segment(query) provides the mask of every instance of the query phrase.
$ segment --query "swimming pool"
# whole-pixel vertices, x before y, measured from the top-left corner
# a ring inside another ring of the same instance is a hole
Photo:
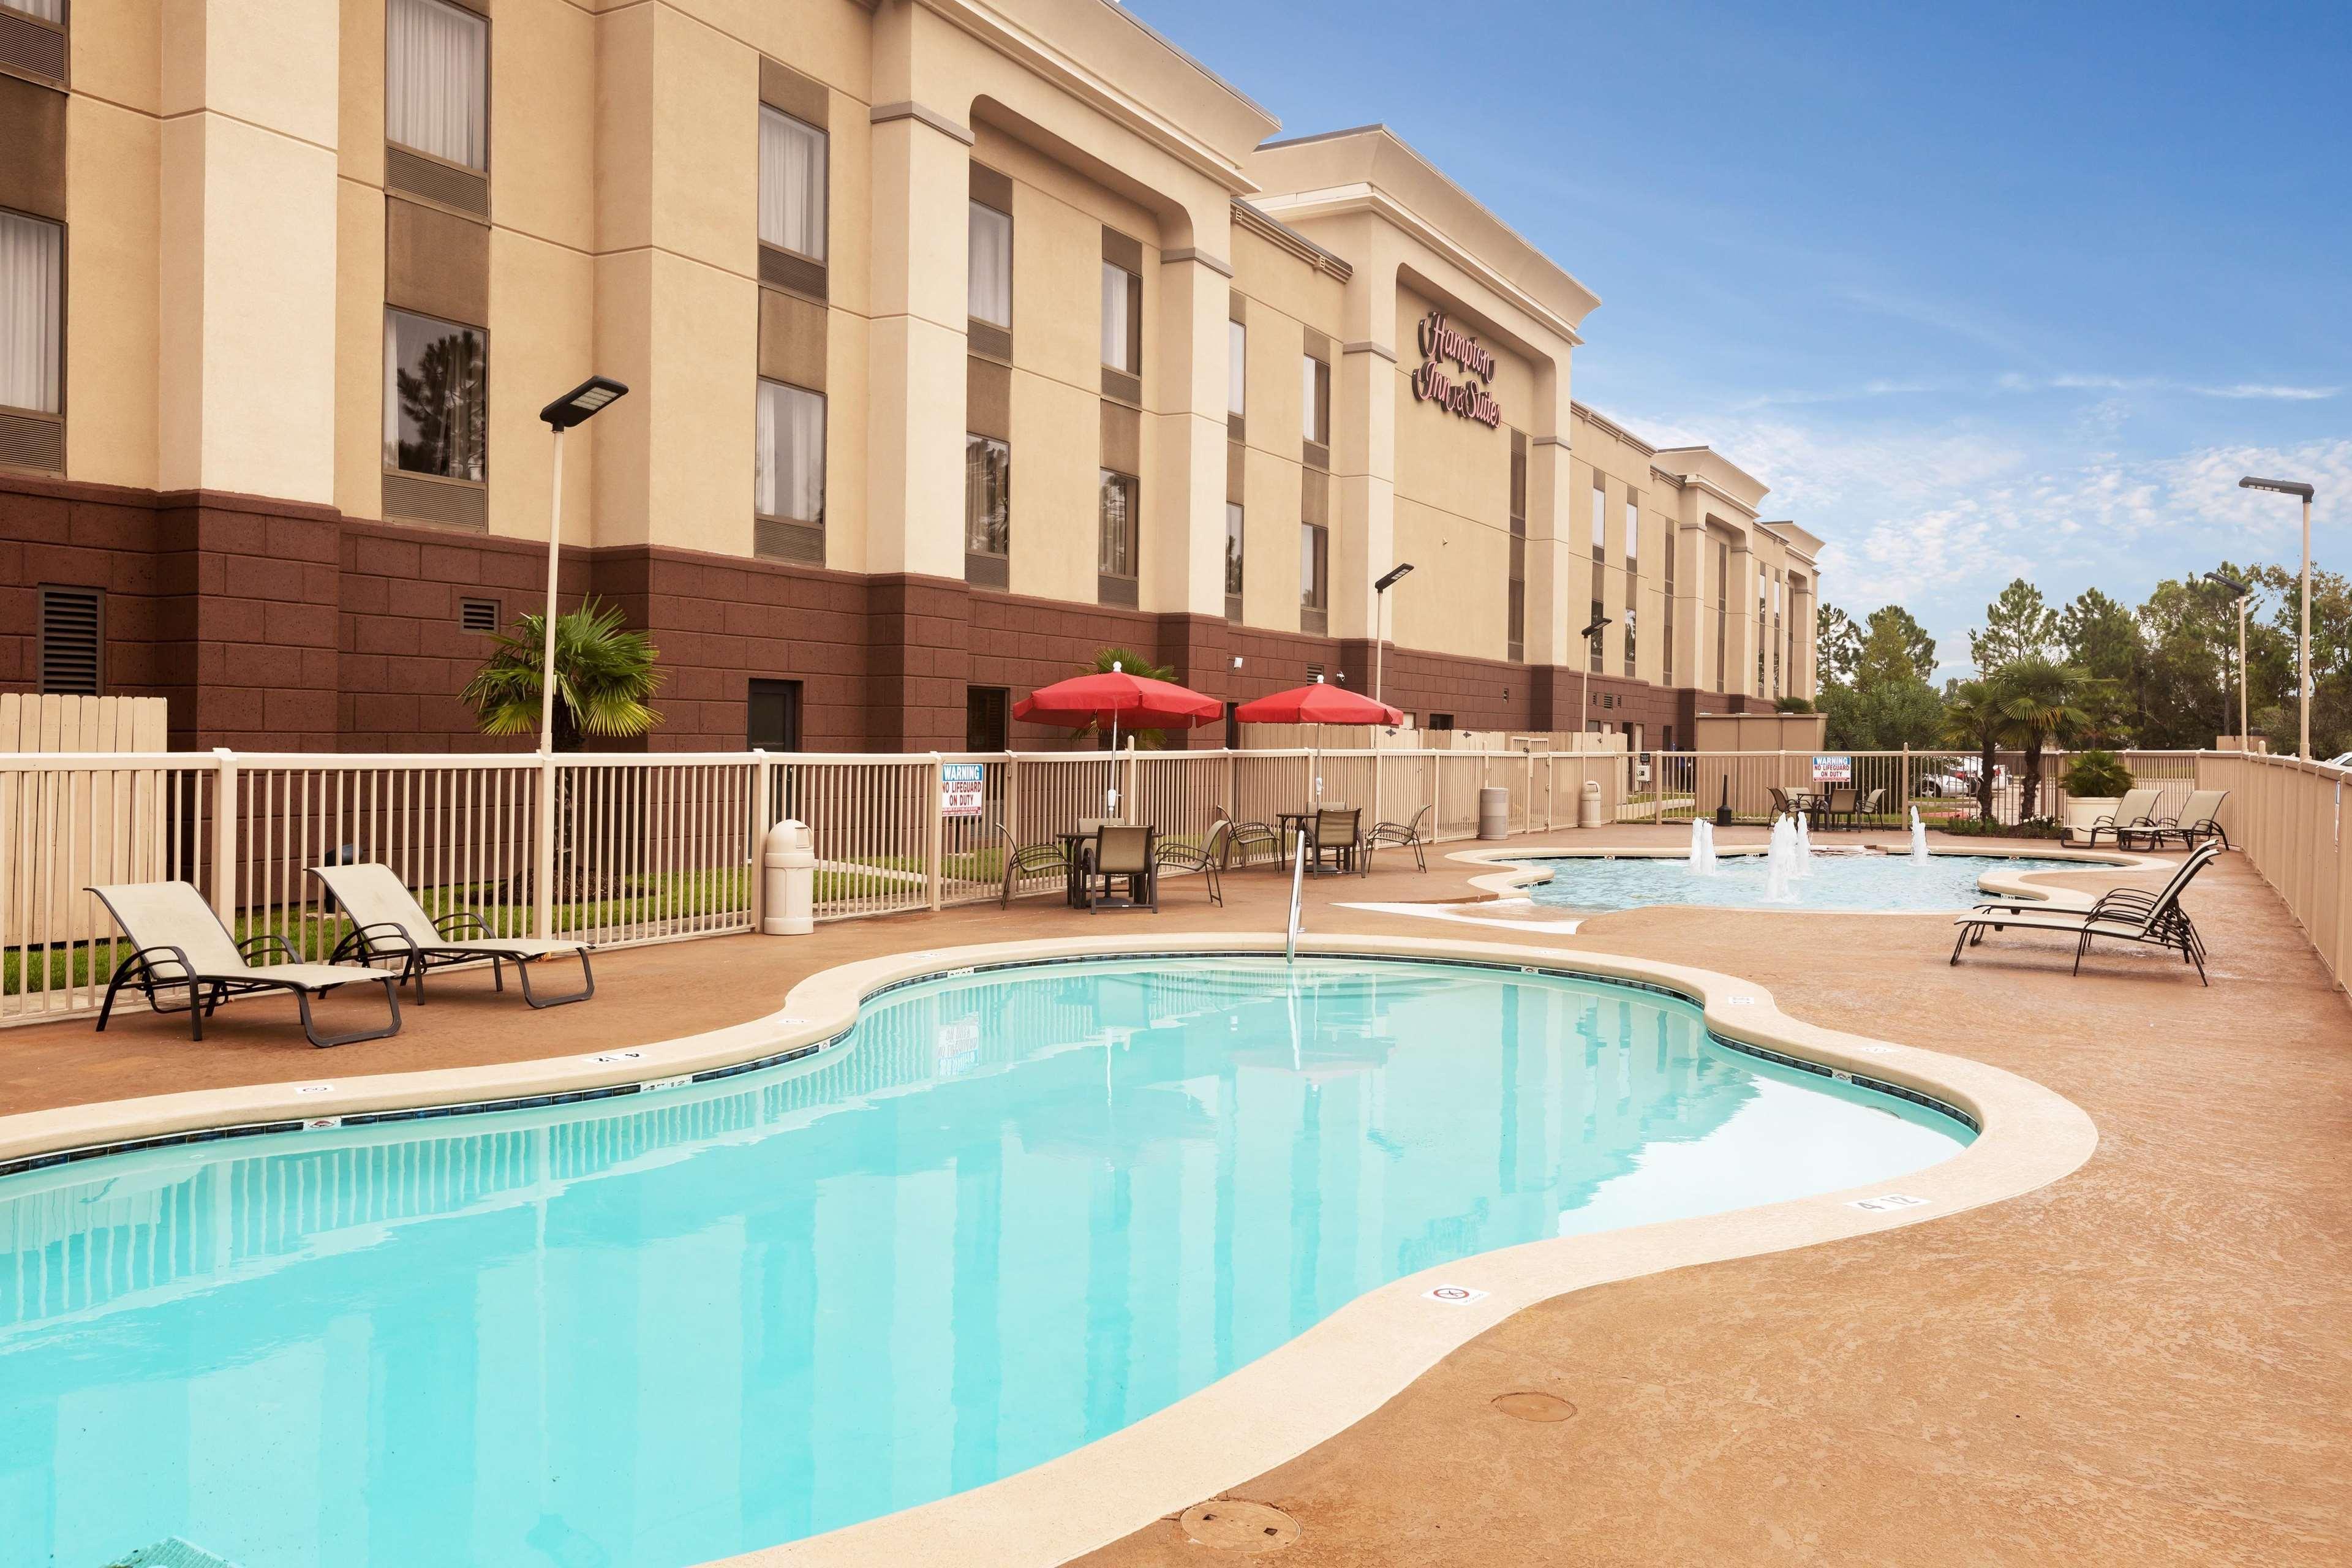
[[[89,1563],[174,1533],[247,1568],[535,1562],[673,1568],[807,1535],[987,1483],[1116,1430],[1243,1365],[1382,1282],[1491,1248],[1838,1190],[1934,1164],[1972,1136],[1939,1112],[1725,1048],[1688,1002],[1628,984],[1456,963],[1225,957],[1048,963],[927,980],[873,998],[849,1040],[812,1061],[661,1093],[539,1110],[222,1142],[107,1158],[0,1181],[1,1564]]]
[[[1917,863],[1906,855],[1817,851],[1811,858],[1808,875],[1790,880],[1790,902],[1768,902],[1766,857],[1760,854],[1722,855],[1712,876],[1695,873],[1684,858],[1532,857],[1512,862],[1550,870],[1550,879],[1524,889],[1538,903],[1592,911],[1611,911],[1668,904],[1748,909],[1811,909],[1878,912],[1960,910],[1984,900],[1977,879],[1990,869],[2011,873],[2042,870],[2080,871],[2099,869],[2095,864],[2043,858],[1935,854]]]

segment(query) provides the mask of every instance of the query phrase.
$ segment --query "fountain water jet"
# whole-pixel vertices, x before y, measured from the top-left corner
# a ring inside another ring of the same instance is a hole
[[[1910,857],[1915,864],[1924,864],[1930,858],[1927,842],[1927,832],[1917,806],[1914,805],[1910,808]]]

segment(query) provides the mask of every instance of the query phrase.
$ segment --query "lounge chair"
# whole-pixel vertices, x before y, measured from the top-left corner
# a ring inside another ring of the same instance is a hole
[[[2061,842],[2070,844],[2081,841],[2095,848],[2103,833],[2120,841],[2123,831],[2154,825],[2153,813],[2163,792],[2159,787],[2134,787],[2127,790],[2112,813],[2095,818],[2086,830],[2079,830],[2071,825],[2061,831]],[[2078,831],[2084,836],[2078,840]]]
[[[1019,879],[1050,873],[1063,881],[1066,889],[1072,880],[1073,864],[1070,850],[1058,839],[1015,846],[1001,820],[994,824],[995,837],[1005,845],[1000,907],[1008,907]]]
[[[333,960],[354,958],[365,963],[393,958],[403,962],[402,978],[414,984],[417,1003],[424,1004],[425,977],[428,970],[486,962],[491,963],[495,989],[503,992],[503,965],[514,963],[527,1005],[541,1009],[592,998],[595,991],[587,942],[494,936],[478,912],[461,910],[435,919],[425,910],[397,875],[379,862],[310,868],[352,920],[353,927],[331,955]],[[564,955],[576,955],[583,970],[583,985],[576,991],[542,999],[534,993],[530,973],[534,963]],[[456,935],[470,929],[478,936]]]
[[[1418,869],[1425,873],[1426,866],[1423,849],[1429,840],[1423,837],[1423,830],[1432,811],[1431,806],[1423,805],[1407,823],[1385,822],[1377,824],[1365,837],[1363,846],[1368,869],[1371,850],[1380,847],[1410,847],[1414,855]]]
[[[2209,844],[2191,853],[2162,890],[2152,896],[2137,889],[2112,889],[2086,910],[2029,909],[2016,904],[1983,906],[1957,918],[1958,931],[1949,963],[1957,964],[1964,947],[1981,941],[1986,931],[2026,930],[2060,931],[2077,937],[2074,973],[2079,975],[2081,961],[2095,938],[2137,942],[2176,950],[2197,969],[2201,983],[2210,985],[2204,964],[2205,951],[2201,939],[2179,902],[2180,894],[2199,872],[2220,854]]]
[[[2229,792],[2225,790],[2194,790],[2176,817],[2152,817],[2149,822],[2118,834],[2118,842],[2128,849],[2134,838],[2144,838],[2150,848],[2161,848],[2168,840],[2178,839],[2184,847],[2192,847],[2207,840],[2217,837],[2224,849],[2231,847],[2226,833],[2218,821],[2218,813]]]
[[[1231,819],[1221,817],[1213,821],[1204,841],[1197,846],[1172,838],[1157,842],[1154,851],[1154,881],[1160,871],[1171,867],[1201,873],[1213,904],[1223,906],[1221,880],[1231,855],[1234,841]]]
[[[1234,820],[1223,805],[1213,809],[1213,820],[1229,824],[1234,861],[1246,867],[1262,848],[1269,860],[1281,861],[1284,851],[1281,837],[1270,825],[1256,821],[1243,822]]]
[[[1360,875],[1368,870],[1368,858],[1361,854],[1360,809],[1324,807],[1317,811],[1311,842],[1312,868],[1319,873],[1326,855],[1329,856],[1334,870],[1356,870]]]
[[[1155,830],[1150,826],[1104,822],[1097,826],[1095,838],[1082,864],[1085,903],[1091,912],[1104,908],[1148,908],[1158,913],[1155,839]],[[1114,898],[1114,883],[1126,882],[1126,899]]]
[[[157,991],[187,988],[192,1040],[203,1040],[203,1020],[227,996],[283,990],[295,995],[305,1035],[314,1046],[326,1048],[397,1035],[401,1026],[395,973],[304,962],[282,935],[266,933],[237,942],[200,892],[185,880],[89,887],[138,950],[118,966],[109,985],[96,1026],[104,1032],[117,997],[125,985],[138,986],[155,1013],[179,1011],[158,1001]],[[381,1028],[322,1037],[314,1026],[310,1000],[340,987],[361,983],[383,984],[390,1011],[390,1024]],[[281,952],[289,962],[255,964],[247,952]]]

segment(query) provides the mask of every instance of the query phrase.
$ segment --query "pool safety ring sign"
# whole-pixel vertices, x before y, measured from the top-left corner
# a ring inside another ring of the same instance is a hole
[[[983,809],[985,764],[979,763],[941,764],[940,808],[942,815],[953,816],[980,816]]]
[[[1831,755],[1814,754],[1811,759],[1811,776],[1814,783],[1851,784],[1853,780],[1853,760],[1851,755]]]
[[[1423,1299],[1452,1305],[1466,1305],[1486,1298],[1490,1292],[1479,1289],[1452,1284],[1439,1284],[1423,1292]]]
[[[1880,1196],[1851,1201],[1851,1206],[1869,1212],[1887,1212],[1925,1205],[1928,1199],[1910,1194],[1891,1194]]]

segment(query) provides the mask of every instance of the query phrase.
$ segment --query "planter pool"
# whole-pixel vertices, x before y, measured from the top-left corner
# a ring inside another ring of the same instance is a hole
[[[2099,868],[2078,860],[1969,854],[1937,854],[1916,863],[1905,854],[1875,854],[1845,850],[1823,853],[1817,847],[1806,876],[1790,880],[1790,902],[1767,901],[1767,858],[1761,854],[1722,854],[1712,875],[1696,874],[1683,858],[1529,857],[1511,863],[1549,869],[1551,879],[1526,888],[1525,893],[1540,904],[1601,912],[1667,905],[1769,910],[1802,909],[1872,912],[1963,910],[1984,900],[1977,880],[1983,872],[2083,871]]]
[[[1696,1006],[1650,986],[1462,963],[1202,956],[1032,963],[923,980],[874,996],[847,1040],[806,1061],[669,1090],[555,1107],[215,1141],[94,1159],[0,1180],[0,1564],[95,1564],[173,1534],[247,1568],[479,1563],[675,1568],[809,1535],[975,1487],[1076,1448],[1199,1390],[1385,1282],[1492,1248],[1832,1192],[1921,1169],[1965,1147],[1969,1127],[1935,1109],[1741,1053],[1712,1040]]]

